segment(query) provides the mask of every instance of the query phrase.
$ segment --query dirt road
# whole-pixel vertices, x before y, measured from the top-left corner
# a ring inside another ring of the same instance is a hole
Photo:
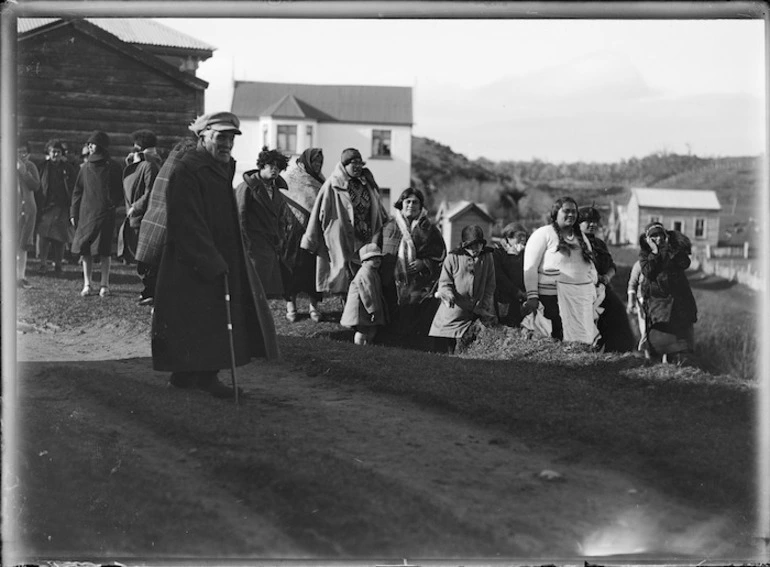
[[[632,476],[607,470],[579,445],[544,446],[397,398],[335,383],[333,375],[301,373],[285,361],[252,364],[239,370],[239,378],[248,395],[240,408],[202,393],[168,389],[165,375],[151,371],[148,329],[101,321],[86,328],[62,331],[27,328],[18,335],[20,368],[20,432],[16,447],[18,481],[9,494],[15,496],[14,518],[19,527],[16,540],[5,545],[25,561],[40,559],[223,557],[348,558],[487,557],[537,558],[544,563],[565,557],[644,553],[650,558],[698,554],[704,558],[744,556],[751,541],[745,527],[667,497]]]

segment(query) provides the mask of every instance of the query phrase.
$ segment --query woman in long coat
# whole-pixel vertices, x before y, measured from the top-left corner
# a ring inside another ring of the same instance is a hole
[[[240,228],[244,243],[246,256],[259,274],[265,292],[268,298],[286,298],[285,287],[295,263],[300,241],[303,231],[301,225],[290,208],[285,197],[281,191],[286,189],[286,183],[278,174],[287,167],[288,159],[278,151],[263,148],[257,159],[257,169],[248,171],[243,176],[244,181],[234,190]]]
[[[387,214],[382,204],[378,187],[370,171],[364,167],[365,163],[357,149],[349,148],[342,152],[341,160],[321,188],[312,210],[308,225],[301,243],[301,247],[316,255],[316,291],[338,294],[345,294],[352,278],[360,265],[358,253],[362,246],[373,241],[387,218]]]
[[[639,256],[639,260],[644,278],[641,284],[646,322],[646,346],[657,356],[663,355],[684,358],[694,350],[694,333],[693,326],[697,319],[697,307],[685,271],[690,265],[691,244],[688,238],[678,231],[667,231],[660,222],[654,222],[647,225]]]
[[[82,256],[84,285],[80,296],[91,295],[94,255],[101,259],[101,278],[99,296],[104,297],[109,294],[109,276],[113,237],[116,220],[116,208],[123,200],[122,167],[111,159],[108,150],[110,140],[106,133],[98,131],[92,134],[88,141],[89,157],[79,172],[75,185],[70,211],[70,219],[75,229],[71,250],[73,254]]]
[[[37,229],[39,243],[40,271],[45,273],[48,269],[48,253],[52,246],[54,259],[54,272],[61,272],[65,245],[72,240],[74,230],[69,221],[71,201],[77,174],[64,155],[64,145],[59,139],[52,139],[46,145],[48,156],[41,169],[41,187],[39,203],[39,217]]]
[[[282,175],[289,189],[282,190],[290,202],[293,211],[302,225],[304,231],[307,227],[312,209],[320,189],[326,180],[321,171],[324,160],[323,151],[319,148],[310,148],[303,151],[295,161]],[[297,297],[301,292],[309,296],[309,317],[316,322],[320,322],[321,316],[318,306],[324,295],[316,290],[316,257],[305,249],[299,248],[292,274],[286,283],[287,303],[287,320],[294,322],[297,317]]]
[[[258,275],[245,257],[239,229],[232,183],[236,164],[229,156],[232,139],[219,150],[218,131],[207,128],[208,122],[222,116],[237,120],[230,112],[202,116],[191,128],[200,138],[198,149],[185,152],[170,171],[166,194],[166,240],[158,272],[152,330],[153,369],[172,372],[171,385],[182,388],[199,387],[219,397],[233,394],[216,380],[217,371],[231,366],[225,295],[229,292],[231,307],[233,346],[236,367],[246,364],[254,357],[275,358],[278,354],[273,319]],[[225,280],[230,284],[226,291]]]
[[[394,335],[406,342],[408,346],[418,346],[419,337],[427,338],[430,325],[438,307],[438,300],[433,296],[446,252],[444,240],[438,228],[429,221],[424,204],[425,198],[420,190],[408,188],[403,191],[394,205],[392,217],[383,227],[376,240],[382,251],[383,256],[380,270],[383,290],[390,322],[382,331],[381,335],[389,336]]]
[[[441,301],[428,334],[437,338],[438,349],[453,354],[457,340],[463,337],[475,320],[480,319],[484,322],[492,322],[494,318],[495,273],[492,249],[486,246],[482,229],[475,224],[463,228],[461,235],[462,241],[459,247],[449,253],[443,263],[438,285],[437,294]]]
[[[17,177],[18,181],[17,192],[18,245],[17,250],[17,287],[26,288],[30,285],[26,278],[28,251],[34,249],[34,238],[37,209],[35,194],[40,190],[40,180],[39,173],[36,167],[29,159],[29,145],[25,143],[19,146],[17,153]]]

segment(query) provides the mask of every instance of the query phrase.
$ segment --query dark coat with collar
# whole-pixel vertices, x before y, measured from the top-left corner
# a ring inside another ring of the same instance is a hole
[[[72,254],[93,255],[110,255],[112,251],[112,242],[116,221],[116,208],[123,204],[122,167],[106,154],[92,154],[81,168],[76,179],[70,210],[70,217],[74,219],[76,228],[71,247]]]
[[[245,260],[240,234],[232,183],[236,163],[221,164],[204,150],[200,149],[184,153],[169,175],[166,198],[167,210],[166,242],[158,272],[152,328],[153,369],[163,371],[208,371],[229,368],[231,364],[227,324],[224,275],[228,274],[235,362],[238,366],[246,364],[254,357],[274,357],[278,355],[274,324],[259,278]]]
[[[235,189],[235,195],[240,228],[247,257],[259,275],[266,294],[268,298],[283,298],[286,294],[286,288],[295,265],[300,242],[304,231],[303,226],[292,211],[292,204],[297,205],[282,193],[288,189],[286,182],[280,176],[274,180],[272,199],[264,182],[259,177],[258,170],[251,170],[243,174],[244,181]]]

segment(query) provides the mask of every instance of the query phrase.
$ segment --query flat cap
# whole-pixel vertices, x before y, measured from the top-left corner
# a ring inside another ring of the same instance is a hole
[[[230,112],[218,112],[205,114],[197,118],[188,128],[198,136],[204,131],[209,129],[219,131],[229,131],[239,135],[241,134],[239,127],[241,122],[236,115]]]

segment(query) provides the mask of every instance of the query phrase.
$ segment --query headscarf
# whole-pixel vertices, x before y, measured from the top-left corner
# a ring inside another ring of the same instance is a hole
[[[322,184],[325,182],[325,178],[320,169],[316,171],[312,165],[313,159],[319,155],[323,156],[321,148],[309,148],[304,150],[296,160],[296,164],[303,166],[306,172]]]

